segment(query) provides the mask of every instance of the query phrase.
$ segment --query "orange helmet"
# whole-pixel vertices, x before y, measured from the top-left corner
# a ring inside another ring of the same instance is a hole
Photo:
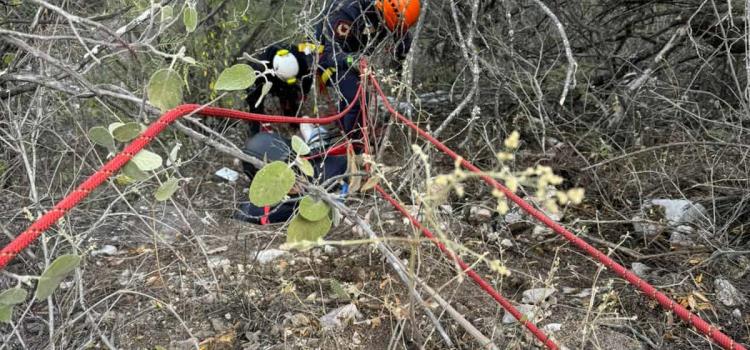
[[[402,31],[406,31],[417,22],[420,14],[420,0],[375,0],[375,6],[381,14],[387,27],[391,31],[395,31],[399,29]]]

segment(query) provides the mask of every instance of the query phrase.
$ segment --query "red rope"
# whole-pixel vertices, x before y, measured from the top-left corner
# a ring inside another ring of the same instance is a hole
[[[691,312],[621,265],[568,230],[491,177],[486,175],[477,167],[464,159],[445,145],[402,115],[390,104],[374,76],[370,76],[371,81],[390,113],[440,150],[455,160],[459,160],[462,166],[471,171],[480,174],[482,179],[491,186],[501,191],[512,201],[529,214],[591,256],[644,293],[650,298],[655,300],[665,309],[674,313],[684,321],[693,326],[700,332],[724,348],[730,350],[746,350],[746,348],[695,314]]]

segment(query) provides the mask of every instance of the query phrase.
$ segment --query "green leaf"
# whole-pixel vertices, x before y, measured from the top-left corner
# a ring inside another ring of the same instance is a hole
[[[9,305],[0,305],[0,322],[10,323],[12,314],[13,308],[13,306]]]
[[[136,138],[140,134],[141,130],[141,124],[134,122],[121,125],[114,128],[112,134],[117,141],[122,142],[128,142]]]
[[[283,199],[293,187],[296,179],[294,172],[290,169],[286,163],[279,161],[275,161],[263,167],[254,177],[249,190],[249,196],[250,202],[259,207],[275,205]]]
[[[116,128],[120,127],[121,126],[125,125],[125,123],[119,122],[115,122],[110,124],[109,123],[108,130],[110,134],[112,134]]]
[[[38,282],[35,294],[35,299],[40,301],[45,299],[52,295],[63,279],[78,267],[81,261],[81,257],[77,255],[63,255],[57,258],[42,274]]]
[[[24,302],[27,296],[27,290],[20,288],[13,288],[3,291],[0,295],[0,306],[10,306],[22,303]]]
[[[248,89],[247,88],[254,84],[256,78],[254,69],[246,64],[237,64],[224,70],[219,76],[216,82],[215,87],[216,90],[221,90],[232,91]]]
[[[182,102],[183,94],[183,82],[179,75],[176,71],[169,69],[161,69],[154,73],[150,79],[147,88],[147,92],[150,102],[161,110],[166,111],[177,106]]]
[[[311,221],[317,221],[327,217],[330,211],[328,204],[323,201],[316,201],[309,196],[305,196],[300,202],[299,207],[300,215],[304,218]]]
[[[170,5],[166,5],[161,8],[161,22],[163,23],[168,22],[172,20],[174,16],[174,10],[172,6]]]
[[[142,171],[146,172],[155,170],[161,167],[163,162],[162,157],[157,154],[147,150],[142,150],[134,156],[131,161]]]
[[[198,22],[198,14],[196,9],[192,7],[186,6],[183,12],[183,22],[188,33],[192,33],[196,29]]]
[[[15,58],[15,54],[9,53],[5,53],[2,58],[2,60],[5,66],[9,66],[13,61]]]
[[[295,243],[303,241],[316,241],[326,235],[331,230],[332,222],[328,217],[324,217],[322,220],[314,221],[305,220],[301,215],[296,215],[289,225],[288,230],[287,243]]]
[[[110,133],[106,128],[99,126],[91,128],[88,132],[88,136],[90,140],[99,145],[106,147],[109,151],[113,152],[116,150],[115,143],[113,137]]]
[[[296,135],[293,135],[291,141],[292,148],[297,154],[302,156],[307,155],[311,152],[310,148],[304,140]]]
[[[175,178],[171,178],[160,186],[155,193],[155,199],[158,201],[165,201],[172,197],[178,188],[179,183],[179,179]]]
[[[314,175],[314,169],[312,164],[307,160],[302,158],[298,158],[295,163],[300,170],[307,176],[309,177],[313,177]]]
[[[264,98],[270,91],[274,84],[270,81],[266,81],[263,86],[261,91],[261,95],[256,102],[255,105],[256,108],[262,103]]]
[[[122,174],[126,176],[127,179],[132,180],[139,181],[144,180],[148,178],[148,174],[140,170],[137,165],[130,161],[122,169]]]

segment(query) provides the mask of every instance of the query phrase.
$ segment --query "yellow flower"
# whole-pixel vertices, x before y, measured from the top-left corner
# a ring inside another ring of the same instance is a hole
[[[502,264],[499,260],[492,260],[489,265],[492,270],[496,272],[502,276],[510,276],[511,273],[509,269]]]
[[[519,182],[518,184],[518,179],[514,176],[510,176],[504,180],[507,188],[511,190],[509,191],[515,192],[518,188]]]
[[[506,201],[501,199],[498,202],[496,209],[501,215],[507,214],[510,209]]]
[[[506,152],[499,152],[497,155],[498,160],[502,162],[506,161],[510,161],[514,159],[514,155],[510,153]]]
[[[504,146],[509,149],[514,149],[518,148],[520,139],[520,135],[517,131],[513,131],[505,140],[504,142]]]
[[[465,193],[464,188],[461,184],[457,184],[456,186],[455,184],[455,190],[457,194],[459,197],[463,197]]]
[[[555,200],[549,199],[544,201],[544,207],[550,212],[554,214],[559,212],[559,208]]]
[[[583,188],[574,188],[576,189],[572,189],[567,192],[567,195],[572,203],[575,204],[580,204],[583,200],[585,192]]]

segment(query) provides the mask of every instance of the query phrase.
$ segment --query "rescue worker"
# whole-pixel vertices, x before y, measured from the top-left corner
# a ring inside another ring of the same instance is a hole
[[[275,76],[280,79],[294,79],[302,82],[302,88],[295,91],[309,92],[310,85],[305,86],[305,77],[312,75],[304,70],[311,68],[310,52],[319,53],[317,72],[328,85],[335,87],[340,95],[339,109],[343,110],[353,103],[352,109],[340,120],[339,126],[344,135],[352,141],[362,137],[359,127],[361,108],[355,97],[360,84],[359,62],[363,56],[374,53],[378,46],[390,37],[395,43],[394,58],[400,62],[404,59],[411,46],[411,37],[407,30],[418,21],[420,10],[420,0],[334,0],[324,11],[323,20],[316,25],[315,32],[316,44],[300,44],[297,51],[303,56],[293,54],[294,50],[281,51],[282,57],[291,54],[297,59],[300,69],[294,70],[290,60],[279,59],[279,49],[275,48],[274,64]],[[248,139],[244,151],[260,159],[275,160],[288,160],[291,154],[289,141],[276,134],[261,133]],[[282,204],[272,208],[259,208],[246,201],[240,205],[240,212],[234,217],[245,221],[264,224],[286,221],[294,213],[296,202]],[[315,179],[323,180],[346,173],[347,156],[330,156],[324,154],[311,160],[315,169]],[[301,96],[285,91],[271,91],[282,99],[284,93],[290,99],[290,109],[299,107],[291,101],[299,101]],[[247,100],[252,109],[260,96],[259,92],[252,92]],[[309,145],[315,142],[314,137],[302,137]],[[292,69],[284,70],[281,63],[290,63]],[[255,170],[245,168],[251,178]],[[263,82],[256,84],[256,91],[262,88]]]
[[[360,82],[359,62],[362,56],[372,54],[376,47],[390,36],[396,42],[395,57],[399,62],[404,59],[411,46],[411,37],[408,31],[418,20],[420,12],[420,0],[336,0],[331,3],[323,14],[324,18],[315,28],[316,40],[324,47],[320,62],[322,72],[333,72],[332,85],[336,87],[341,97],[339,105],[341,111],[351,103],[355,103],[353,107],[341,121],[342,131],[351,138],[360,137],[357,127],[361,111],[359,101],[354,101]]]

